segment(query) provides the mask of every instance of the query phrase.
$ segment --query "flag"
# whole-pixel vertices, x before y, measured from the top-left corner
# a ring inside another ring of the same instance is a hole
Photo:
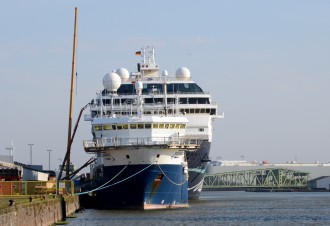
[[[141,51],[138,51],[134,54],[138,56],[141,55]]]

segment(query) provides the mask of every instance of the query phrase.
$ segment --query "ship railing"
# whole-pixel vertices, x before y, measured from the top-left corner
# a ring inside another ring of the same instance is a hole
[[[138,110],[137,106],[131,105],[113,105],[111,108],[111,105],[103,105],[103,115],[96,115],[96,117],[111,117],[110,112],[111,110],[117,114],[115,115],[135,115]],[[210,104],[180,104],[179,110],[181,111],[184,109],[192,109],[194,112],[199,113],[207,113],[212,110],[216,108],[217,105],[213,102]],[[144,111],[146,115],[147,113],[153,111],[164,112],[164,106],[161,102],[160,104],[156,103],[149,103],[144,105]],[[100,108],[100,106],[92,106],[91,109],[93,111],[98,111]],[[169,113],[170,113],[174,111],[174,110],[170,108],[168,109]],[[86,115],[85,120],[89,119],[93,116],[87,116]],[[171,105],[173,104],[168,104]]]
[[[179,137],[150,137],[128,138],[124,138],[116,137],[114,138],[105,138],[90,140],[84,140],[83,145],[86,152],[96,152],[103,151],[109,149],[113,149],[129,147],[134,147],[157,146],[164,146],[162,147],[177,149],[177,148],[194,149],[198,149],[202,141],[201,139],[195,139]]]
[[[185,94],[192,94],[199,95],[203,94],[210,95],[211,93],[209,91],[195,92],[176,91],[169,91],[166,93],[170,95]],[[162,95],[165,93],[161,90],[153,91],[152,90],[144,91],[143,89],[142,94],[145,95]],[[135,96],[136,94],[132,92],[127,92],[129,93],[119,93],[118,96],[127,96],[132,95],[130,96]],[[105,94],[104,96],[106,96]]]
[[[129,101],[119,104],[117,103],[112,105],[107,103],[102,105],[102,106],[106,108],[115,107],[122,109],[129,108],[127,109],[134,108],[132,109],[137,108],[138,105]],[[202,108],[208,108],[211,106],[217,106],[217,102],[211,101],[213,102],[207,103],[186,103],[180,102],[179,104],[180,106],[185,105],[190,106],[195,105]],[[144,103],[145,106],[156,106],[158,105],[162,107],[163,109],[164,102],[162,101],[158,101],[160,102],[156,102]],[[94,104],[89,106],[93,110],[99,110],[99,109],[101,106],[101,104]],[[176,103],[172,101],[168,101],[167,104],[174,104]]]

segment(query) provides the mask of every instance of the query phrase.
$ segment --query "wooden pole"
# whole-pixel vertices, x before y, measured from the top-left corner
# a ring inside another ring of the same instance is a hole
[[[67,148],[67,152],[66,157],[67,155],[66,164],[66,177],[69,177],[70,162],[70,151],[71,141],[72,121],[72,112],[73,104],[74,84],[74,76],[76,68],[76,43],[77,25],[78,9],[79,8],[75,7],[75,11],[74,30],[73,48],[72,67],[71,80],[70,99],[69,121],[68,128],[68,137]]]

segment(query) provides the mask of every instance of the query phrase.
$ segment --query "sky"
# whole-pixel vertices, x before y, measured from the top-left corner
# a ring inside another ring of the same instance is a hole
[[[309,1],[300,0],[280,1],[243,0],[229,1],[215,0],[199,1],[191,0],[173,1],[112,1],[60,1],[24,0],[0,1],[0,155],[6,155],[13,140],[15,151],[14,161],[30,164],[30,144],[34,144],[32,148],[32,163],[42,165],[47,170],[49,153],[51,158],[51,169],[57,169],[65,154],[67,142],[73,40],[74,8],[78,7],[77,62],[77,76],[75,86],[73,120],[74,125],[80,111],[102,88],[103,75],[123,66],[130,71],[136,71],[136,64],[141,60],[133,54],[145,45],[155,45],[158,64],[162,70],[168,70],[170,74],[182,66],[189,68],[193,80],[212,95],[212,101],[218,102],[218,112],[224,112],[225,118],[216,120],[214,126],[211,157],[215,159],[280,162],[296,161],[301,162],[330,162],[330,22],[330,1],[323,0]],[[92,157],[83,151],[82,140],[91,139],[90,123],[81,120],[72,148],[71,162],[78,167]]]

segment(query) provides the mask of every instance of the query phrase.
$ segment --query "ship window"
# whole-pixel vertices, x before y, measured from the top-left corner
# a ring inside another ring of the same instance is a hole
[[[169,128],[169,124],[165,124],[165,128],[168,129]]]
[[[144,124],[138,124],[138,129],[144,129]]]
[[[128,129],[128,124],[123,124],[122,127],[123,125],[123,129]]]
[[[116,127],[116,125],[112,125],[112,129],[114,130],[118,129]]]
[[[126,158],[129,159],[131,157],[128,155],[126,155]]]
[[[210,113],[210,109],[206,109],[206,113]]]
[[[172,109],[169,109],[168,112],[168,114],[172,114]]]
[[[99,131],[102,130],[102,126],[101,125],[97,125],[96,127],[95,125],[95,131]]]
[[[167,98],[168,105],[169,104],[174,104],[175,102],[175,98]]]
[[[201,113],[205,113],[205,109],[201,109]]]
[[[201,132],[204,132],[204,128],[199,128],[200,133]]]
[[[102,100],[103,104],[104,105],[109,105],[110,103],[110,99],[104,99]]]
[[[160,154],[156,154],[158,155],[155,157],[159,158],[160,156]]]
[[[195,109],[195,113],[200,113],[200,109]]]
[[[145,124],[145,128],[147,129],[151,129],[151,124]]]
[[[187,104],[188,100],[188,98],[180,98],[180,103],[183,104]]]
[[[160,129],[164,129],[164,124],[160,124],[159,127]]]
[[[144,113],[146,114],[151,114],[151,111],[147,111],[147,112]]]
[[[178,129],[180,128],[180,124],[176,124],[175,128]]]
[[[215,115],[216,113],[215,114],[216,110],[215,109],[211,109],[210,115]]]
[[[133,85],[134,84],[122,84],[117,91],[118,94],[134,94],[135,89]]]
[[[111,125],[103,125],[103,130],[111,130]]]
[[[95,117],[97,115],[97,111],[92,111],[91,114],[92,112],[92,117]]]
[[[191,114],[195,113],[194,112],[194,109],[190,109],[189,112]]]
[[[170,124],[170,129],[174,129],[175,128],[175,124]]]
[[[180,129],[185,129],[186,125],[185,124],[181,124],[180,127]]]
[[[157,124],[153,124],[153,128],[156,129],[158,129],[159,125]]]
[[[117,127],[118,130],[122,130],[122,125],[118,124]]]
[[[130,129],[136,129],[136,124],[130,124]]]

